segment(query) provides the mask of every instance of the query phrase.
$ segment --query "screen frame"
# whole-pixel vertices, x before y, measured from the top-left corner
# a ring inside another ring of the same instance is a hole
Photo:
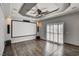
[[[24,22],[26,21],[15,20],[11,20],[11,38],[16,38],[23,37],[32,36],[36,36],[37,34],[37,24],[34,22],[29,22],[31,21],[27,22],[25,23],[28,23],[36,24],[36,34],[29,35],[17,36],[13,36],[13,23],[14,21],[19,22]]]

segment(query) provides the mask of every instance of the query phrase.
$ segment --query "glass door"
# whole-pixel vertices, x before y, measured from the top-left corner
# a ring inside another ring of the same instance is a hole
[[[46,32],[47,36],[46,35],[47,39],[48,40],[58,43],[63,43],[63,25],[65,24],[61,23],[56,23],[52,24],[47,24],[47,34]]]

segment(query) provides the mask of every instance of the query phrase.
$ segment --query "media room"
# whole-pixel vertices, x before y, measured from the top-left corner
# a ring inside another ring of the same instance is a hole
[[[0,41],[0,56],[79,56],[79,3],[0,3],[0,13],[1,11],[0,16],[1,20],[0,21],[0,29],[1,29],[0,31],[2,35],[0,35],[1,40]]]

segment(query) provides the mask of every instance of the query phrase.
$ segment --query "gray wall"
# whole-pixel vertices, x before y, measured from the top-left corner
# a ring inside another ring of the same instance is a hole
[[[0,8],[0,56],[3,54],[4,48],[5,34],[6,33],[5,30],[5,21],[3,13],[1,9],[1,5]]]
[[[46,39],[46,24],[53,23],[57,23],[64,22],[64,42],[66,43],[75,44],[73,45],[78,45],[79,47],[79,13],[74,13],[76,14],[72,14],[59,17],[55,18],[48,19],[43,22],[44,23],[42,27],[41,29],[40,27],[40,31],[39,35],[44,39]]]

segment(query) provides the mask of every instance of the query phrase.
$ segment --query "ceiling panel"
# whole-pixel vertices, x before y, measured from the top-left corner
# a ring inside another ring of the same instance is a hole
[[[26,16],[26,14],[32,7],[36,5],[36,3],[24,3],[19,12],[21,15]]]

